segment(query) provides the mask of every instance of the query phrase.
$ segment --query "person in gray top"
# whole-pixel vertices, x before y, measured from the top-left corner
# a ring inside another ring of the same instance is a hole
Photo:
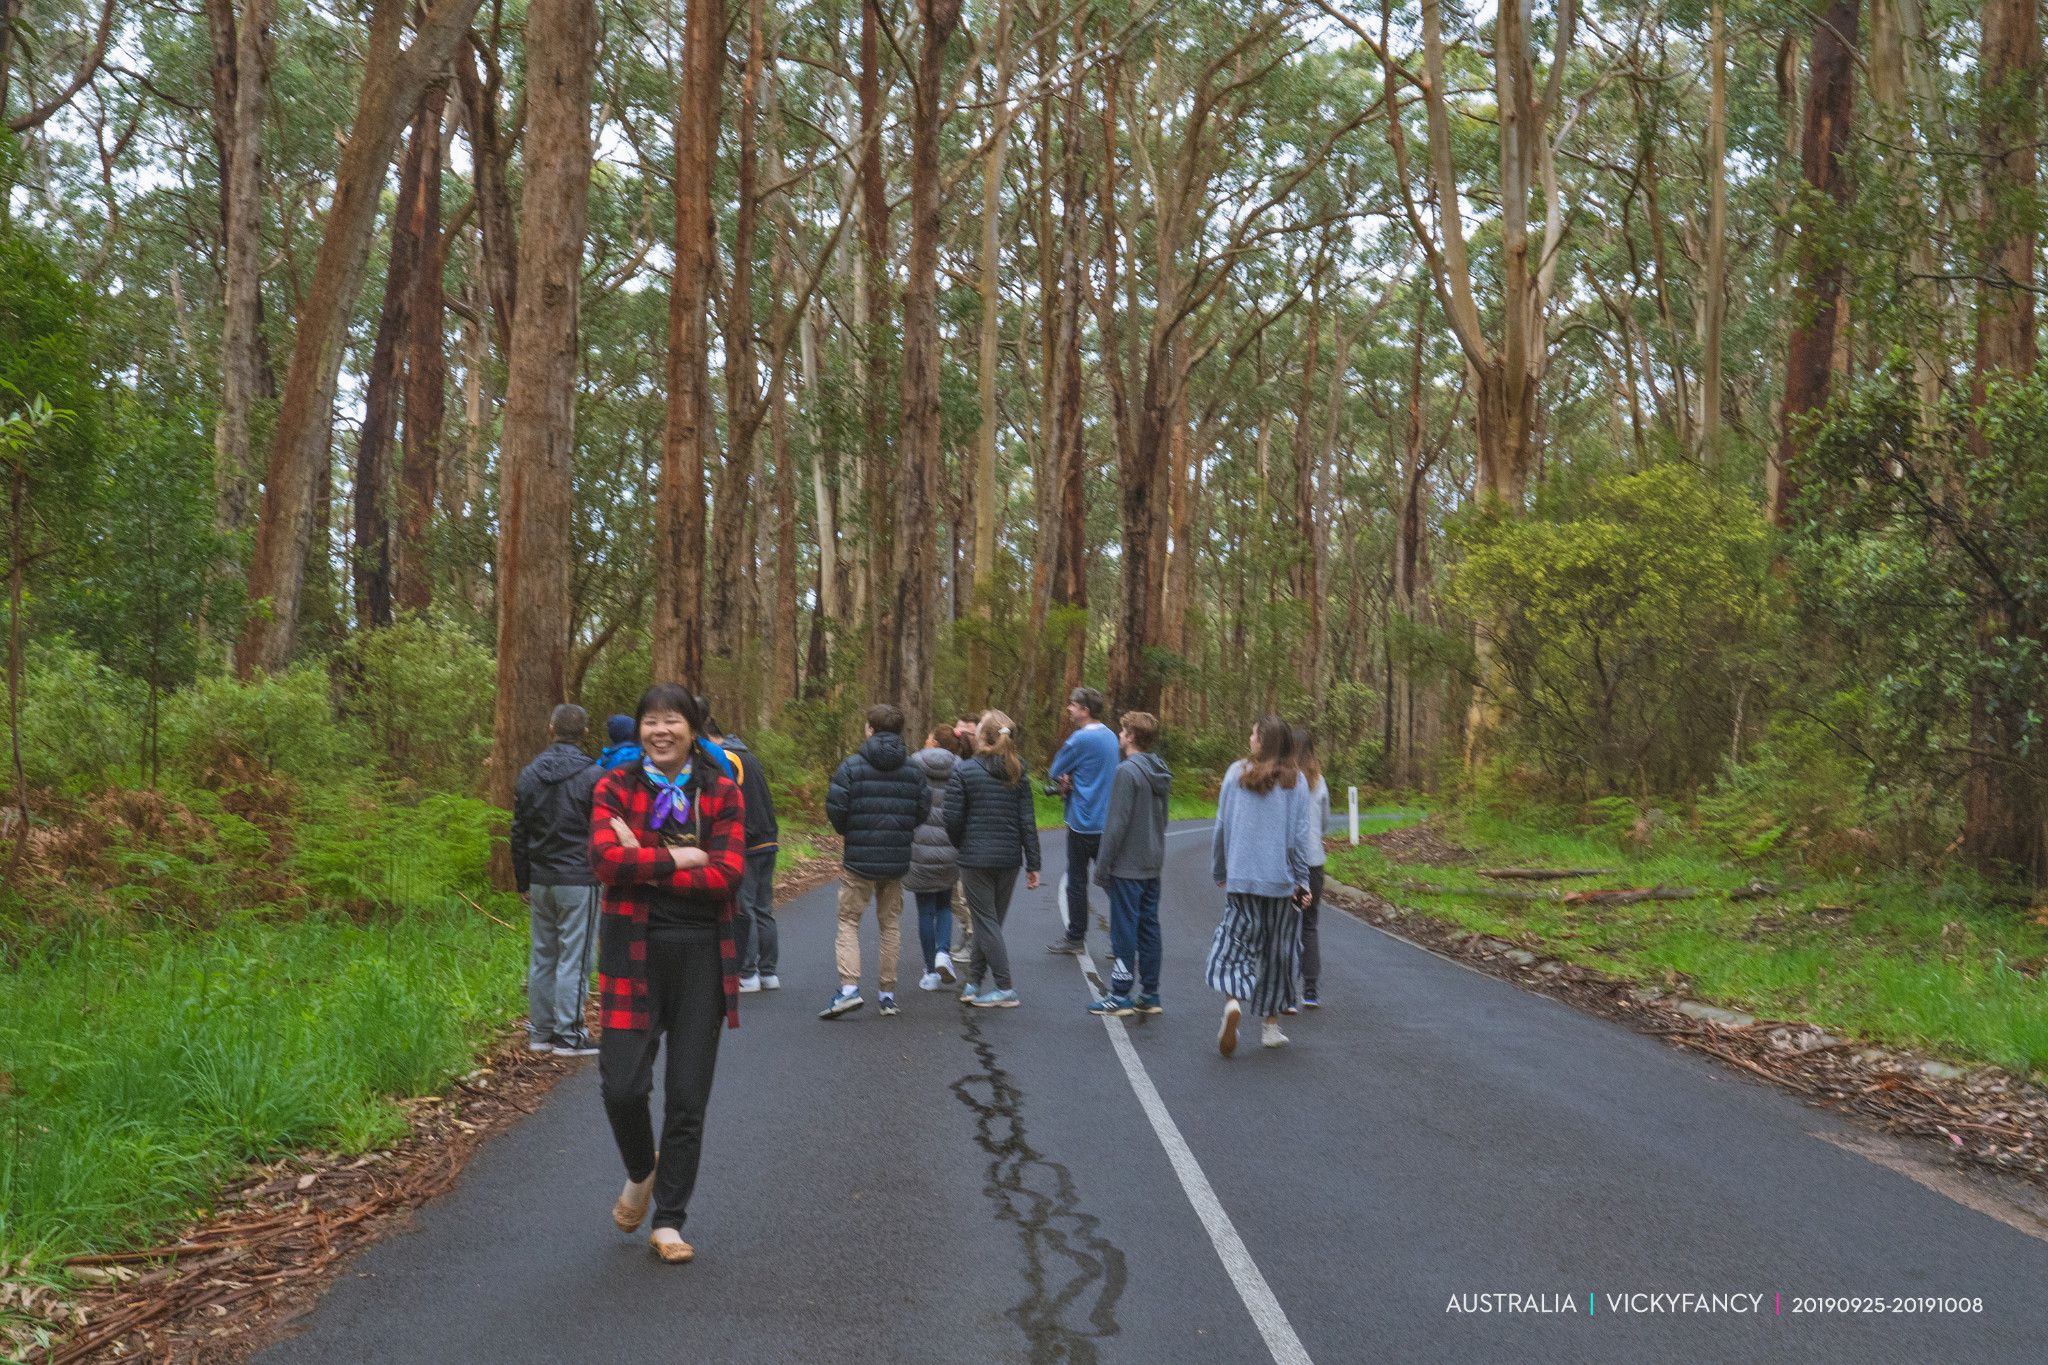
[[[1089,1006],[1090,1013],[1119,1015],[1162,1012],[1159,993],[1161,950],[1159,915],[1160,880],[1172,782],[1171,772],[1154,751],[1160,727],[1156,716],[1142,712],[1124,713],[1118,738],[1123,757],[1113,776],[1095,880],[1109,892],[1112,963],[1109,994]]]
[[[587,713],[579,706],[563,703],[552,710],[548,746],[517,778],[509,842],[516,886],[528,909],[530,925],[528,1047],[567,1056],[592,1055],[597,1049],[584,1028],[583,1009],[591,969],[600,892],[588,855],[594,788],[604,772],[581,748],[587,729]]]
[[[1217,1046],[1225,1057],[1234,1054],[1239,1023],[1245,1004],[1264,1017],[1262,1044],[1272,1049],[1289,1041],[1279,1028],[1278,1015],[1295,1002],[1299,960],[1299,907],[1309,899],[1312,799],[1296,763],[1291,729],[1279,716],[1261,717],[1250,735],[1249,758],[1233,763],[1223,779],[1212,843],[1212,875],[1226,897],[1226,910],[1211,946],[1205,979],[1227,998]]]
[[[910,867],[903,880],[904,890],[916,898],[918,930],[924,969],[919,981],[920,990],[935,991],[958,980],[950,952],[952,937],[952,891],[958,876],[958,856],[945,827],[944,793],[960,756],[961,742],[951,727],[941,725],[930,732],[923,748],[911,754],[908,761],[923,768],[933,797],[930,813],[913,833]]]
[[[1300,962],[1302,1008],[1319,1008],[1318,982],[1320,967],[1319,914],[1323,898],[1326,852],[1324,842],[1330,819],[1330,792],[1317,755],[1313,732],[1297,726],[1292,732],[1298,766],[1311,791],[1311,823],[1314,843],[1309,856],[1309,902],[1302,908]]]

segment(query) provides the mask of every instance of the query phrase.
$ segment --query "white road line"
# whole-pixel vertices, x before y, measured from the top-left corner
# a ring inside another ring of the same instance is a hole
[[[1133,1089],[1190,1202],[1207,1231],[1217,1253],[1277,1365],[1313,1365],[1310,1358],[1170,1114],[1130,1040],[1122,1018],[1106,1014],[1101,1018]],[[1076,962],[1093,991],[1104,990],[1091,956],[1077,955]]]

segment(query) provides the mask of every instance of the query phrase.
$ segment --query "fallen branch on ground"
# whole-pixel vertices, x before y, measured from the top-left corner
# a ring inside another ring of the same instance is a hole
[[[1619,869],[1586,869],[1564,870],[1518,868],[1480,870],[1480,875],[1490,878],[1535,881],[1559,880],[1598,876],[1619,876]]]

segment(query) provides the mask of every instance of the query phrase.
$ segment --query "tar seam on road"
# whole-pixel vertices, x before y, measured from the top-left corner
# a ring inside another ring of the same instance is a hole
[[[1114,1311],[1128,1280],[1124,1254],[1098,1231],[1100,1219],[1080,1209],[1078,1191],[1068,1168],[1043,1156],[1028,1143],[1022,1112],[1023,1094],[999,1064],[993,1045],[985,1038],[975,1008],[964,1006],[966,1037],[982,1070],[953,1082],[950,1089],[977,1116],[976,1142],[990,1157],[985,1193],[997,1202],[997,1218],[1017,1223],[1026,1259],[1027,1296],[1005,1314],[1026,1333],[1032,1365],[1097,1365],[1096,1341],[1120,1333]],[[1086,1328],[1068,1325],[1065,1312],[1092,1292]],[[1050,1192],[1033,1186],[1030,1178],[1042,1170],[1053,1177]],[[1048,1286],[1048,1277],[1065,1271],[1063,1284]],[[985,1102],[976,1092],[982,1083],[989,1088]]]
[[[1101,1017],[1124,1071],[1187,1196],[1266,1345],[1276,1365],[1312,1365],[1312,1361],[1171,1116],[1131,1042],[1122,1019],[1112,1014]],[[1106,993],[1090,956],[1083,954],[1075,958],[1096,999]]]

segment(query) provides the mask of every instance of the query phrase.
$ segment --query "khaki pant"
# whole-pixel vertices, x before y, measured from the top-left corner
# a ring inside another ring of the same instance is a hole
[[[868,880],[843,869],[838,894],[838,924],[836,944],[836,964],[842,985],[858,985],[861,978],[859,927],[871,896],[875,902],[879,942],[878,982],[880,991],[893,993],[900,950],[899,922],[903,898],[901,880]]]

